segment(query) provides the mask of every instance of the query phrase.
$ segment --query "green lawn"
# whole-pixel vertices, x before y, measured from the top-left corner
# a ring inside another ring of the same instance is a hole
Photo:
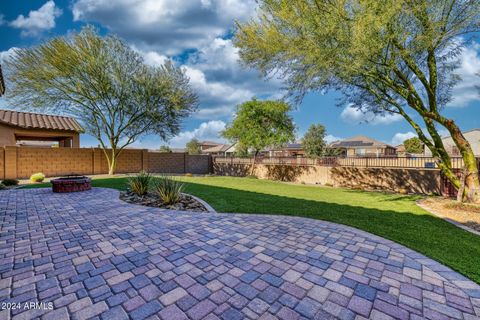
[[[179,177],[186,183],[186,191],[205,200],[219,212],[238,213],[263,213],[300,216],[330,221],[352,226],[395,241],[424,254],[458,271],[480,284],[480,237],[463,230],[429,214],[414,203],[418,196],[408,196],[334,188],[289,184],[271,181],[243,178],[221,177]],[[108,179],[93,179],[93,185],[97,187],[107,187],[123,190],[126,186],[126,178],[112,178]],[[41,184],[27,187],[44,187],[50,184]]]

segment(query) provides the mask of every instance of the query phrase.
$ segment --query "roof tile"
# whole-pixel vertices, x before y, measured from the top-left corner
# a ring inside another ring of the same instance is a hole
[[[26,112],[22,112],[10,110],[0,110],[0,123],[28,129],[40,129],[53,130],[70,131],[83,132],[84,130],[74,118],[62,116]]]

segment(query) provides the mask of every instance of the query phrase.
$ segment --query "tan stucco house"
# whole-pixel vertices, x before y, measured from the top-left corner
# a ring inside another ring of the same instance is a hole
[[[363,156],[370,157],[381,157],[396,156],[396,148],[387,144],[368,137],[359,135],[351,138],[335,142],[330,145],[330,147],[342,150],[343,155],[349,157]]]
[[[463,132],[463,134],[472,147],[474,155],[480,157],[480,128],[476,128],[468,131]],[[443,143],[449,155],[454,156],[461,156],[459,150],[455,145],[452,138],[449,136],[447,136],[442,138]],[[432,156],[430,149],[426,146],[424,152],[425,156],[430,157]]]
[[[62,116],[25,112],[21,112],[9,110],[0,110],[0,147],[7,146],[51,146],[51,142],[58,142],[58,147],[80,147],[80,139],[79,135],[84,131],[80,125],[74,118]]]

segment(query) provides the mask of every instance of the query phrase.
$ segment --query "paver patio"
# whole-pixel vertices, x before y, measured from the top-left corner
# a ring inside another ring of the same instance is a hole
[[[365,318],[380,319],[476,319],[480,317],[480,286],[442,265],[400,245],[353,228],[321,221],[294,217],[257,215],[181,213],[127,204],[118,199],[118,191],[110,189],[94,189],[83,193],[53,194],[48,188],[0,192],[0,301],[20,303],[20,308],[0,311],[0,319],[34,318],[57,319],[77,318],[128,319],[264,319],[361,319]],[[25,308],[24,302],[53,302],[53,309]]]

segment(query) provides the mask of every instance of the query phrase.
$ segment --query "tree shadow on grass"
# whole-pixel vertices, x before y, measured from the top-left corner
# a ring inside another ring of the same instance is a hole
[[[383,210],[335,203],[324,201],[308,200],[256,192],[185,182],[185,191],[201,198],[214,207],[218,212],[272,214],[303,217],[324,220],[347,225],[372,233],[404,245],[446,265],[470,278],[480,284],[480,237],[465,231],[441,219],[427,213],[418,214],[387,209]],[[405,200],[404,196],[394,201]]]

